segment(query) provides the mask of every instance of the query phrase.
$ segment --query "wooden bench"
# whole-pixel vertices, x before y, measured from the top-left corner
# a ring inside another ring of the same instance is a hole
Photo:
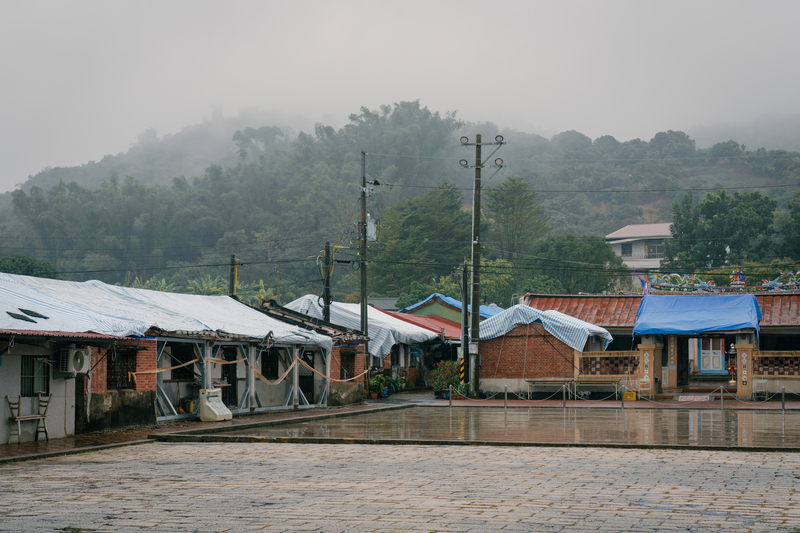
[[[46,441],[50,441],[46,426],[46,419],[47,411],[52,395],[45,398],[40,394],[38,397],[38,403],[37,414],[25,415],[20,415],[21,396],[18,396],[17,400],[12,400],[10,396],[6,396],[11,416],[8,418],[12,425],[9,435],[8,445],[10,444],[13,436],[17,435],[18,444],[20,443],[21,423],[25,421],[36,421],[37,425],[35,439],[37,442],[40,433],[44,434]],[[16,428],[13,424],[16,423]]]

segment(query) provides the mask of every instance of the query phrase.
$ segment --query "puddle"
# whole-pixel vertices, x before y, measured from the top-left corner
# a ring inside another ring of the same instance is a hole
[[[390,411],[215,433],[219,436],[249,436],[279,438],[315,438],[431,441],[468,441],[570,444],[609,444],[659,446],[701,446],[789,448],[800,447],[800,412],[741,410],[734,411],[681,409],[669,410],[637,409],[561,409],[553,408],[511,409],[455,407],[415,407]]]

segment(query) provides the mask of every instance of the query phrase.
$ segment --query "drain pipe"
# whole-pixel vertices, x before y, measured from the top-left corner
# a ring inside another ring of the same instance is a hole
[[[566,409],[566,385],[562,384],[562,408],[565,409]]]

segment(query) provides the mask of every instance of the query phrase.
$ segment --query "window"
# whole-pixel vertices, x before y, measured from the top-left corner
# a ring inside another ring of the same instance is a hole
[[[118,347],[109,351],[106,356],[107,360],[107,389],[128,389],[133,388],[134,384],[129,378],[129,372],[136,372],[136,358],[137,350],[134,348]]]
[[[349,379],[355,376],[355,350],[351,347],[342,347],[340,350],[340,375],[339,379]]]
[[[646,240],[646,254],[647,258],[662,258],[664,254],[664,239],[658,239],[656,240]]]
[[[49,396],[50,392],[50,365],[47,357],[22,356],[21,383],[21,395],[25,397],[35,397],[40,394]]]
[[[622,243],[621,246],[621,256],[624,257],[631,257],[632,255],[632,243]]]
[[[266,351],[263,351],[261,355],[261,373],[266,379],[274,380],[279,377],[279,356],[280,348],[273,347]]]
[[[194,344],[186,343],[177,343],[170,346],[172,361],[171,366],[187,363],[197,357],[194,351]],[[194,365],[189,365],[171,370],[171,379],[174,381],[194,381]]]

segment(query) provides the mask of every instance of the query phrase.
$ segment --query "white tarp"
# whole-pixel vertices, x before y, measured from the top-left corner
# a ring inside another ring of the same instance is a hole
[[[61,313],[52,312],[53,316],[68,323],[71,319],[78,327],[88,319],[99,323],[73,331],[86,331],[124,336],[140,336],[153,326],[164,331],[191,335],[215,333],[261,339],[271,331],[275,342],[293,344],[309,344],[319,346],[329,351],[332,346],[332,338],[278,321],[227,296],[210,296],[170,293],[109,285],[99,281],[73,282],[6,274],[0,273],[0,285],[8,295],[15,294],[27,305],[26,309],[37,311],[36,305],[48,306],[48,310],[58,311],[59,302],[63,303]],[[7,329],[32,329],[35,324],[11,318],[6,312],[0,327]],[[114,320],[134,325],[126,331],[118,325],[109,326]],[[76,321],[78,316],[86,317],[83,322]],[[10,322],[14,328],[6,327]],[[47,317],[48,312],[40,312]]]
[[[431,331],[395,318],[372,307],[368,307],[368,324],[369,350],[371,355],[382,358],[390,354],[392,346],[396,344],[412,344],[424,342],[438,338],[437,334]],[[332,302],[330,310],[330,323],[360,331],[361,327],[361,304],[352,304]],[[313,295],[305,295],[289,303],[284,307],[318,319],[323,319],[323,306],[321,297]]]
[[[610,333],[602,327],[580,320],[554,310],[542,311],[523,305],[518,304],[480,323],[480,340],[486,340],[502,336],[516,327],[534,322],[540,322],[546,331],[577,351],[583,351],[587,340],[591,336],[602,337],[604,350],[613,339]]]

